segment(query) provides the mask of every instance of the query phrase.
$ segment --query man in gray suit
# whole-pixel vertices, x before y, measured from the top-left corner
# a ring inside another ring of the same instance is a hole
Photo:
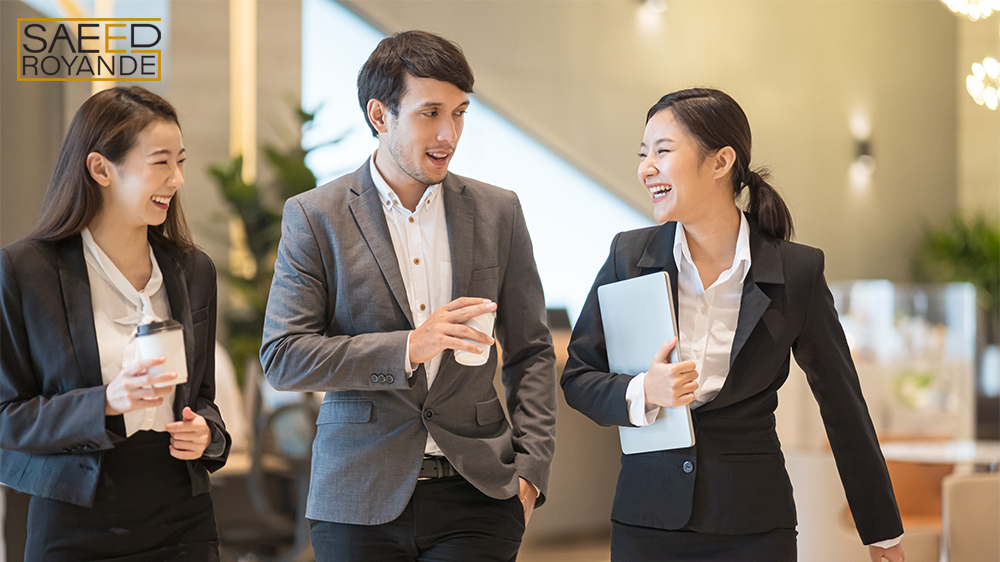
[[[472,71],[458,46],[430,33],[410,31],[384,39],[366,62],[358,77],[359,100],[379,147],[359,170],[285,202],[281,240],[267,311],[261,358],[268,381],[277,389],[326,392],[317,423],[307,515],[318,560],[513,560],[532,509],[544,501],[554,445],[555,393],[554,351],[546,324],[544,298],[521,208],[514,193],[446,171],[460,137],[473,85]],[[495,313],[495,337],[503,351],[503,374],[509,422],[492,383],[499,355],[493,337],[462,324],[475,316]],[[455,352],[488,350],[489,358],[481,367],[456,363]]]

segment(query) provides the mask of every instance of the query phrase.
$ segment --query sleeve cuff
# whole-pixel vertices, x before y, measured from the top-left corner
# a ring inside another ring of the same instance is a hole
[[[411,330],[407,336],[405,349],[404,364],[404,370],[407,378],[410,378],[418,367],[409,361],[410,353],[410,337],[413,333]]]
[[[225,452],[226,440],[223,432],[216,427],[213,424],[209,423],[212,429],[212,440],[205,450],[202,455],[203,458],[218,458]]]
[[[645,371],[632,379],[629,383],[626,392],[626,404],[629,414],[629,421],[635,426],[644,426],[652,424],[659,413],[660,407],[652,404],[646,404],[645,399],[644,385]]]
[[[895,538],[877,542],[867,546],[874,546],[885,549],[891,548],[897,545],[901,542],[903,535],[901,535]]]

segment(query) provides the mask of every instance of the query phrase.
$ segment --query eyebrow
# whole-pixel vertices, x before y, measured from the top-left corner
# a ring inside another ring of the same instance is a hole
[[[169,155],[173,153],[167,149],[162,149],[157,151],[156,151],[149,154],[148,157],[158,156],[162,154]],[[177,155],[182,155],[186,153],[186,149],[182,148]]]
[[[656,140],[652,143],[654,146],[660,144],[667,142],[674,142],[673,139],[668,138],[664,137],[665,138],[660,138]],[[641,142],[639,147],[644,147],[646,146],[645,142]]]
[[[445,105],[444,103],[440,102],[427,102],[419,107],[424,108],[441,107]],[[471,102],[467,100],[457,107],[469,106]]]

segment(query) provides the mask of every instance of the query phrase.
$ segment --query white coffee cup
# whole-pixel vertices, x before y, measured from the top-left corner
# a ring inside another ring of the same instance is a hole
[[[157,383],[153,387],[165,387],[180,384],[187,382],[187,368],[183,327],[178,321],[168,319],[139,325],[137,331],[136,342],[141,358],[146,359],[163,357],[167,360],[162,364],[151,367],[147,370],[148,374],[156,374],[172,372],[178,376],[172,381]]]
[[[488,361],[490,355],[491,345],[485,345],[479,342],[467,339],[463,340],[483,348],[482,353],[475,353],[462,350],[455,350],[454,356],[456,361],[462,365],[471,366],[480,366],[484,364]],[[470,319],[463,324],[479,331],[485,334],[492,336],[496,313],[491,311]]]

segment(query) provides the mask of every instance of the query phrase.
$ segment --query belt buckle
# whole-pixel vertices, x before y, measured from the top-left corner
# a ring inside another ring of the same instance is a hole
[[[441,463],[438,459],[431,457],[427,457],[422,460],[422,463],[429,460],[433,461],[436,475],[434,476],[418,476],[418,481],[424,481],[439,478],[443,476],[443,471]],[[422,465],[421,470],[424,469]]]

